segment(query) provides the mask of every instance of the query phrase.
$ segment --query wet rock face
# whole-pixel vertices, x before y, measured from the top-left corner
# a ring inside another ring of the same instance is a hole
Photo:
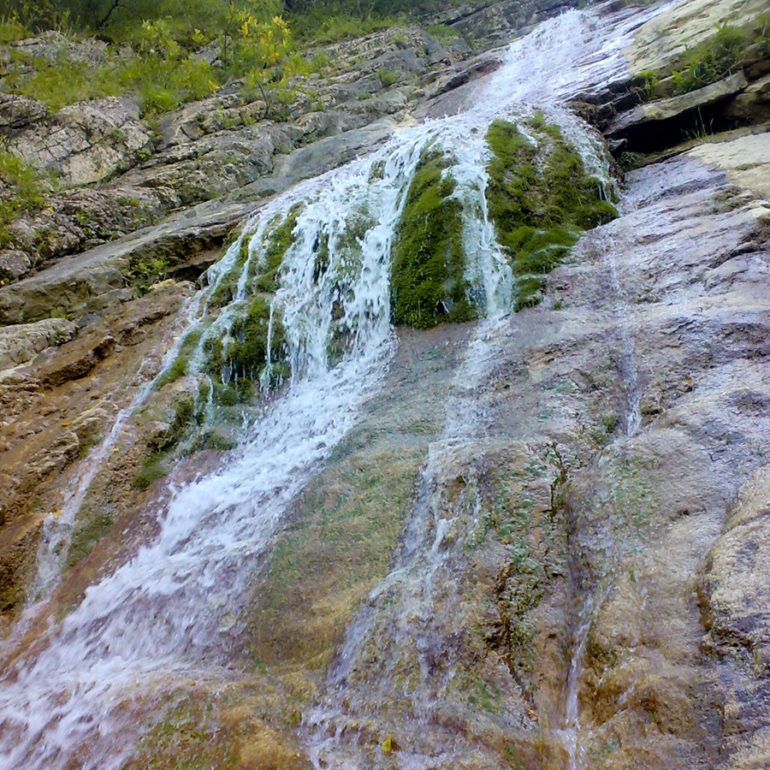
[[[331,686],[304,718],[311,753],[339,734],[336,752],[362,766],[387,767],[392,753],[429,757],[427,766],[497,767],[514,757],[521,767],[568,767],[570,756],[565,703],[572,685],[578,708],[576,766],[603,768],[653,768],[714,767],[728,741],[737,767],[762,756],[765,706],[762,568],[750,567],[762,549],[763,441],[770,426],[762,410],[767,390],[767,211],[747,167],[731,172],[729,159],[739,155],[761,166],[767,135],[722,142],[638,172],[629,179],[619,218],[584,235],[569,262],[549,276],[545,306],[521,312],[494,335],[493,362],[472,394],[485,425],[479,437],[445,450],[440,434],[433,439],[430,462],[417,483],[392,575],[415,575],[379,584],[354,620],[331,665]],[[265,578],[268,592],[294,592],[307,580],[283,573]],[[283,625],[289,612],[271,615],[271,638],[295,638]],[[578,628],[588,612],[574,683],[568,673],[579,646]],[[358,627],[363,636],[354,659],[343,657]],[[425,555],[413,563],[405,556],[425,538]],[[423,373],[416,391],[434,386],[438,373]],[[757,685],[743,679],[749,661],[760,679]],[[302,561],[321,557],[310,541]],[[706,166],[700,156],[708,150],[715,163]],[[291,552],[291,534],[278,547]],[[350,596],[334,594],[335,608]],[[332,596],[313,605],[331,607]],[[338,473],[335,459],[326,479]]]
[[[22,607],[34,572],[36,552],[43,520],[50,512],[60,510],[77,478],[78,465],[109,428],[118,409],[129,401],[136,377],[141,381],[159,362],[159,355],[167,342],[179,306],[189,287],[182,284],[165,284],[139,300],[116,307],[101,318],[82,319],[80,328],[73,322],[61,319],[49,319],[30,324],[0,327],[0,403],[3,409],[0,424],[0,520],[0,572],[2,576],[0,597],[5,621]],[[102,517],[128,504],[137,491],[132,489],[129,469],[136,450],[130,443],[114,459],[116,468],[104,472],[97,512]]]
[[[770,475],[766,465],[746,481],[729,513],[722,533],[710,553],[706,562],[700,592],[707,634],[703,646],[713,658],[723,677],[724,699],[725,739],[733,759],[732,767],[745,768],[764,765],[768,759],[768,732],[767,715],[770,702],[770,652],[766,609],[770,582],[766,560],[761,556],[766,550],[770,533]]]

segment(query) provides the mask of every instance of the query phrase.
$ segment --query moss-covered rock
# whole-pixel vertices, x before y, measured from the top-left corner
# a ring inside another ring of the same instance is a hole
[[[187,375],[189,371],[190,358],[197,347],[202,335],[202,329],[193,329],[184,336],[175,360],[167,370],[161,374],[156,383],[155,387],[160,388],[172,383]]]
[[[302,206],[298,204],[290,210],[282,222],[278,216],[271,225],[266,242],[263,260],[253,260],[250,266],[250,277],[254,290],[258,292],[275,292],[279,286],[279,273],[284,257],[294,242],[294,232]]]
[[[276,363],[285,359],[285,335],[280,310],[273,309],[272,330],[270,328],[271,305],[264,295],[257,295],[249,303],[245,313],[237,318],[231,328],[232,340],[227,347],[226,356],[229,360],[233,377],[242,377],[258,380],[270,354],[270,361]]]
[[[251,239],[249,236],[244,236],[241,242],[238,254],[233,264],[211,292],[208,303],[211,308],[218,308],[230,304],[236,297],[238,284],[243,270],[249,257],[249,250]]]
[[[565,139],[557,126],[549,125],[539,112],[527,124],[528,137],[515,124],[500,120],[493,122],[487,133],[487,140],[491,153],[488,169],[489,180],[487,194],[490,216],[495,224],[499,241],[509,258],[517,281],[516,310],[538,304],[542,297],[546,275],[565,258],[583,230],[607,222],[616,216],[615,207],[604,199],[601,182],[588,174],[577,151]]]
[[[446,171],[448,164],[444,155],[437,150],[424,152],[411,183],[395,241],[392,272],[391,316],[394,323],[423,328],[428,328],[445,321],[467,321],[476,317],[476,312],[468,299],[468,285],[464,275],[465,266],[462,239],[463,228],[461,203],[452,196],[456,183]]]

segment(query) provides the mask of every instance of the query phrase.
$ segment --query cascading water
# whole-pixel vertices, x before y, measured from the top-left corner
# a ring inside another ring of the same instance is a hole
[[[130,403],[118,412],[111,428],[104,438],[88,455],[76,483],[65,500],[60,510],[46,518],[36,560],[36,574],[30,593],[35,602],[45,599],[61,576],[62,567],[67,557],[72,537],[75,520],[94,481],[110,452],[117,444],[127,421],[146,400],[159,380],[178,354],[180,339],[164,356],[160,372],[137,390]],[[193,301],[184,305],[181,314],[187,324],[191,323],[196,314],[200,298],[198,295]],[[29,607],[26,616],[34,615],[35,607]],[[26,626],[27,617],[17,625]],[[136,375],[141,378],[141,371]]]
[[[478,391],[505,328],[515,284],[486,212],[485,130],[494,118],[543,110],[579,150],[588,169],[608,182],[605,159],[589,129],[560,105],[568,96],[624,72],[623,51],[633,30],[654,12],[619,12],[610,23],[590,13],[570,11],[512,45],[504,64],[467,113],[397,132],[383,149],[278,197],[260,210],[210,276],[213,292],[237,264],[242,239],[249,239],[248,259],[241,267],[234,298],[212,321],[206,304],[196,322],[203,331],[189,367],[208,383],[206,414],[214,412],[211,394],[218,382],[203,367],[207,341],[230,336],[235,318],[247,297],[252,265],[264,259],[265,229],[299,204],[292,242],[282,262],[278,289],[270,300],[266,379],[272,376],[271,344],[275,314],[280,312],[290,370],[288,387],[248,421],[226,465],[174,491],[159,517],[159,534],[122,566],[87,590],[83,602],[24,651],[15,650],[3,672],[0,696],[0,765],[10,768],[119,767],[131,753],[136,735],[130,704],[204,669],[213,671],[238,623],[238,612],[254,568],[290,499],[299,491],[354,422],[361,405],[382,377],[392,345],[390,325],[390,254],[406,192],[424,149],[430,145],[444,150],[463,214],[467,280],[474,303],[486,319],[476,327],[449,404],[444,434],[430,449],[417,501],[396,566],[352,626],[330,678],[326,701],[310,718],[309,742],[317,767],[355,767],[355,757],[340,734],[343,699],[356,714],[357,696],[352,676],[366,639],[368,618],[381,611],[382,600],[398,593],[410,614],[395,625],[397,646],[415,643],[421,663],[416,711],[426,716],[452,676],[451,668],[431,662],[431,602],[440,576],[444,584],[452,554],[447,542],[469,527],[478,511],[471,478],[462,504],[447,509],[437,491],[456,466],[470,440],[486,430]],[[348,227],[364,214],[365,224],[353,250],[342,247]],[[342,353],[329,354],[338,329],[346,329]],[[433,767],[416,755],[400,759],[407,768]],[[319,243],[326,243],[325,268],[318,270]]]
[[[438,734],[442,707],[453,678],[451,651],[434,647],[434,640],[441,637],[432,611],[436,592],[451,592],[462,571],[462,559],[453,558],[453,544],[466,543],[480,515],[473,478],[466,478],[467,499],[451,505],[440,492],[459,473],[473,476],[473,461],[463,450],[485,433],[481,388],[505,328],[502,317],[510,307],[512,276],[500,264],[505,263],[486,213],[483,130],[495,116],[524,116],[535,107],[545,113],[579,151],[585,167],[609,186],[607,158],[590,131],[563,106],[565,99],[585,88],[610,80],[622,71],[621,49],[628,44],[628,36],[648,15],[635,13],[620,16],[601,32],[590,14],[569,11],[511,46],[502,69],[492,79],[471,112],[445,122],[436,135],[446,148],[469,162],[453,169],[454,178],[464,181],[463,189],[473,197],[474,218],[465,224],[466,253],[473,256],[469,275],[482,274],[483,304],[487,319],[477,326],[454,384],[454,395],[447,404],[445,429],[440,439],[431,445],[411,517],[392,571],[372,592],[366,605],[348,629],[327,683],[326,698],[305,717],[308,751],[315,768],[351,770],[382,765],[414,770],[452,766],[460,761],[463,740],[454,735],[439,749],[424,737],[425,724]],[[372,754],[371,743],[357,738],[373,719],[384,719],[391,704],[407,692],[416,732],[409,737],[412,746],[424,745],[424,752],[400,750],[396,760]],[[564,728],[556,732],[568,751],[570,770],[579,768],[579,735],[578,690],[584,652],[593,615],[591,606],[581,615],[568,676]],[[409,655],[418,659],[419,673],[411,676],[408,684],[394,684],[409,666]]]

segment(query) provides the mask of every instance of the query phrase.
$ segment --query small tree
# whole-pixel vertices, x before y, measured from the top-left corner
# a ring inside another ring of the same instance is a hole
[[[281,16],[275,16],[268,21],[260,20],[247,10],[237,11],[237,19],[239,23],[237,36],[233,40],[233,57],[235,65],[240,71],[245,73],[244,86],[247,91],[258,93],[265,105],[264,117],[268,118],[272,115],[275,103],[291,97],[294,92],[291,86],[291,80],[298,71],[298,66],[295,58],[290,56],[292,48],[291,32],[287,23]]]

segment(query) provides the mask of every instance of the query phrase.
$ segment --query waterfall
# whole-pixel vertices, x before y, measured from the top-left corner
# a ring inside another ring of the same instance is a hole
[[[350,625],[329,676],[324,697],[305,717],[306,745],[315,770],[359,770],[365,767],[393,766],[387,756],[372,750],[372,743],[359,737],[372,723],[387,731],[389,710],[396,701],[406,699],[414,721],[409,744],[424,749],[400,750],[394,766],[408,770],[456,766],[473,755],[473,746],[463,746],[463,738],[444,734],[445,745],[439,747],[426,736],[426,725],[434,733],[441,733],[442,716],[454,675],[450,650],[438,647],[441,621],[433,616],[434,597],[440,591],[451,594],[462,573],[462,547],[479,521],[479,498],[474,489],[472,443],[486,434],[483,406],[483,383],[505,334],[504,316],[510,306],[511,273],[505,271],[493,228],[489,226],[483,194],[476,199],[476,214],[465,230],[471,277],[477,276],[486,318],[473,331],[446,409],[445,427],[439,439],[431,444],[401,548],[390,573],[380,582]],[[537,107],[579,151],[585,167],[609,187],[611,183],[606,155],[591,131],[564,106],[564,101],[586,87],[614,79],[624,67],[619,53],[646,14],[623,13],[601,31],[591,13],[570,11],[540,26],[535,32],[510,46],[503,67],[492,78],[469,113],[444,122],[439,137],[469,162],[455,176],[466,181],[465,190],[485,188],[483,127],[498,116],[521,119]],[[568,677],[565,726],[556,733],[568,750],[570,770],[579,768],[579,717],[578,692],[583,656],[593,615],[589,606],[577,631]],[[458,503],[450,504],[441,492],[459,473],[465,473],[466,492]],[[397,674],[408,669],[415,658],[420,670],[405,683]]]
[[[395,567],[353,623],[330,677],[325,699],[308,724],[310,749],[318,767],[343,767],[349,752],[340,733],[343,699],[363,716],[377,698],[364,698],[349,675],[359,661],[369,619],[381,610],[382,599],[397,593],[412,613],[396,624],[396,646],[416,644],[424,666],[418,688],[427,715],[453,672],[429,666],[432,596],[440,582],[450,586],[448,534],[467,529],[478,510],[471,477],[460,506],[445,517],[440,499],[441,482],[450,476],[470,442],[486,431],[480,393],[486,372],[505,334],[515,280],[496,240],[486,207],[486,129],[497,116],[516,120],[539,108],[580,151],[586,166],[609,184],[606,159],[594,133],[561,105],[570,95],[624,73],[623,51],[635,29],[654,11],[619,11],[611,23],[592,12],[569,11],[511,45],[501,69],[480,89],[475,105],[464,114],[399,130],[380,150],[280,195],[257,211],[220,263],[211,270],[190,328],[201,331],[189,368],[208,388],[198,400],[209,418],[215,410],[211,392],[221,384],[204,367],[207,344],[232,337],[233,323],[250,296],[251,267],[266,261],[265,236],[275,221],[295,211],[292,238],[270,299],[266,380],[272,376],[271,342],[278,313],[284,330],[288,372],[284,389],[246,419],[238,444],[222,466],[174,489],[156,512],[158,533],[126,562],[87,589],[81,603],[27,648],[12,650],[2,672],[0,695],[0,766],[11,768],[119,768],[132,753],[138,730],[130,706],[187,679],[213,672],[238,629],[239,613],[255,569],[288,504],[314,474],[355,421],[363,403],[378,388],[395,345],[390,323],[390,255],[409,184],[426,147],[443,150],[462,211],[468,291],[483,320],[475,326],[447,408],[444,434],[430,448],[418,496]],[[216,314],[208,301],[233,269],[239,269],[233,299]],[[94,459],[109,451],[129,414],[121,414]],[[358,222],[364,220],[352,250],[344,246],[352,222]],[[341,328],[344,332],[342,351],[330,356],[330,345]],[[411,769],[426,766],[417,755],[404,760]],[[244,265],[238,262],[244,242],[249,245]],[[319,244],[324,244],[324,266],[318,268]],[[82,498],[79,488],[70,507],[75,510]],[[83,496],[90,482],[87,473],[81,484]]]

